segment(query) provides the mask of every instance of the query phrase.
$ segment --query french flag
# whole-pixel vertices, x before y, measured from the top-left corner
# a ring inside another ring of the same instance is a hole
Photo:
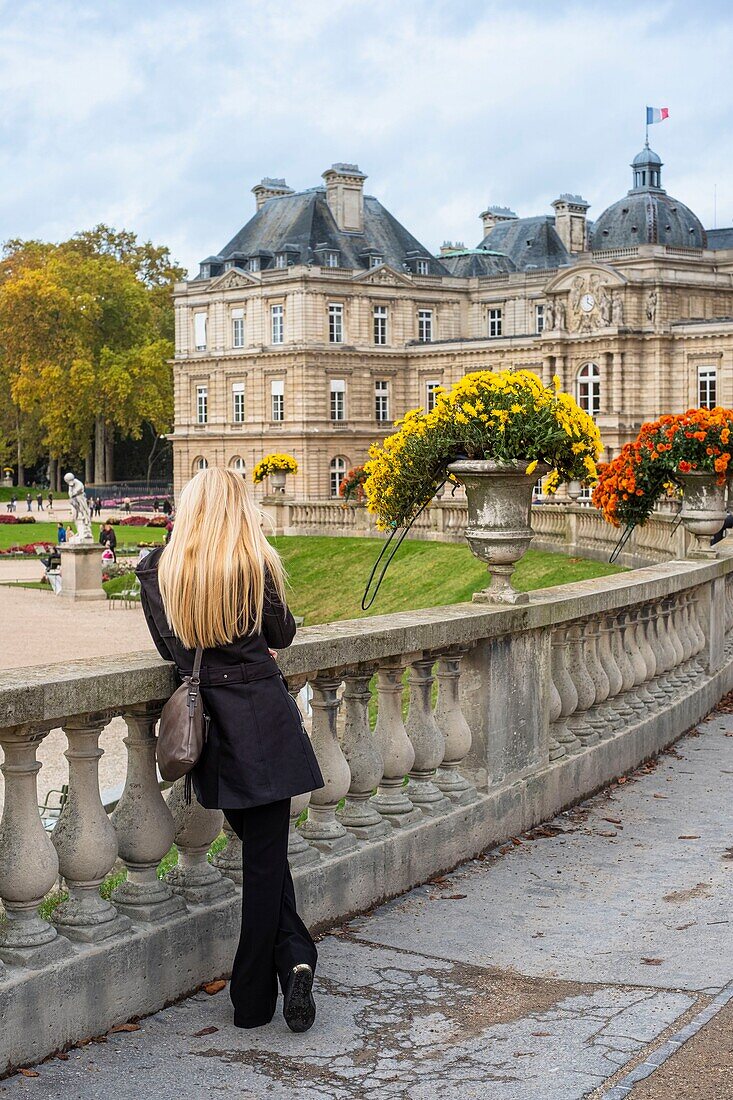
[[[646,106],[646,124],[648,125],[660,122],[666,120],[669,116],[669,109],[665,107],[658,108]]]

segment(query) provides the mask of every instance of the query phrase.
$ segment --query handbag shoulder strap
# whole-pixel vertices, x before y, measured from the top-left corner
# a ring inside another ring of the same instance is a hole
[[[199,645],[196,649],[193,668],[190,680],[190,683],[194,683],[198,685],[200,681],[200,674],[203,652],[203,648]]]

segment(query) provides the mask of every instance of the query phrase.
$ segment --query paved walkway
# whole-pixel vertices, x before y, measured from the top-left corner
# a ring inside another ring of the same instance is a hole
[[[571,1100],[632,1095],[634,1100],[729,1100],[733,1093],[733,954],[731,900],[733,877],[733,716],[723,708],[698,730],[641,772],[545,826],[326,935],[320,943],[317,1024],[305,1037],[290,1034],[279,1015],[270,1026],[250,1032],[233,1029],[227,993],[200,994],[140,1022],[140,1030],[115,1034],[37,1067],[38,1077],[0,1081],[1,1100],[63,1096],[67,1100],[183,1100],[218,1095],[247,1100],[434,1100]]]

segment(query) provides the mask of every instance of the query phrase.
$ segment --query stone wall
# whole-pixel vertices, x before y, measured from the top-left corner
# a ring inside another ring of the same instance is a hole
[[[304,629],[280,659],[294,697],[309,683],[313,701],[309,729],[327,786],[292,802],[290,854],[300,906],[311,926],[322,927],[376,904],[551,816],[657,752],[697,722],[733,684],[733,559],[724,552],[717,561],[676,561],[535,593],[527,606],[503,607],[463,604]],[[7,918],[0,926],[0,1070],[34,1061],[75,1040],[96,1035],[133,1016],[152,1012],[207,980],[228,973],[237,935],[242,848],[230,832],[224,849],[209,863],[206,852],[222,828],[222,814],[185,803],[179,782],[162,796],[155,770],[155,722],[174,684],[171,666],[151,655],[80,662],[0,674],[0,736],[6,792],[0,831],[0,894]],[[36,805],[37,747],[50,730],[60,726],[68,739],[70,793],[52,833],[45,830]],[[101,804],[97,774],[100,730],[116,714],[127,722],[128,777],[120,802],[110,819]],[[47,919],[37,909],[61,877],[70,895]],[[99,885],[120,859],[128,877],[105,901]],[[175,841],[179,864],[158,880],[155,869]],[[406,670],[410,701],[406,721],[402,713],[403,674]],[[376,727],[369,720],[371,698],[376,703]],[[307,805],[307,821],[295,825]]]

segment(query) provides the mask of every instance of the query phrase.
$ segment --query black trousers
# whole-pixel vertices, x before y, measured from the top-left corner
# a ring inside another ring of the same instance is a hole
[[[290,799],[245,809],[224,809],[224,816],[243,843],[243,863],[244,869],[241,935],[233,966],[230,990],[236,1026],[247,1028],[262,1026],[272,1020],[277,1002],[278,980],[283,991],[293,966],[306,962],[315,970],[317,950],[308,930],[297,912],[293,884],[287,857]]]

